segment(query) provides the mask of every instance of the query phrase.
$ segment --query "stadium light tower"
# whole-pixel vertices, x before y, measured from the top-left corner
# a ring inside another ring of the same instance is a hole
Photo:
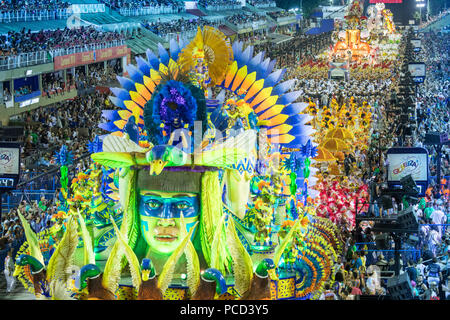
[[[416,0],[416,7],[419,8],[420,16],[420,24],[422,24],[422,7],[423,9],[426,5],[426,0]]]

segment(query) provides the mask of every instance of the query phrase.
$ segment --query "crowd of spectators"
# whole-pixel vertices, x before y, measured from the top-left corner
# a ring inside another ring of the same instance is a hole
[[[436,176],[437,160],[437,153],[434,147],[425,145],[425,134],[429,132],[436,132],[441,133],[450,132],[450,101],[449,97],[450,89],[450,80],[449,82],[450,68],[449,66],[450,58],[449,50],[450,46],[450,35],[446,33],[429,32],[422,40],[423,51],[419,53],[419,59],[427,64],[427,71],[424,83],[418,86],[417,111],[417,115],[416,146],[422,146],[427,148],[431,156],[431,161],[430,172],[432,176]],[[442,176],[450,176],[450,146],[443,146],[441,161],[442,161],[441,170]]]
[[[294,14],[288,11],[282,10],[280,11],[275,11],[266,13],[272,18],[276,20],[277,18],[281,18],[285,17],[294,16]]]
[[[200,5],[208,10],[215,11],[227,10],[234,9],[240,9],[242,6],[241,1],[235,0],[199,0],[198,3]]]
[[[248,14],[242,13],[238,13],[240,14],[235,14],[227,17],[226,20],[231,23],[235,25],[245,25],[250,24],[254,22],[265,22],[266,20],[265,16],[255,13]]]
[[[212,22],[200,17],[196,19],[186,19],[182,18],[178,20],[174,20],[166,22],[155,21],[151,22],[147,20],[143,20],[141,24],[145,28],[149,30],[159,36],[163,37],[171,33],[182,33],[192,31],[196,31],[198,27],[211,26],[216,28],[222,24],[219,22]]]
[[[115,9],[120,10],[141,9],[143,8],[150,9],[149,13],[151,14],[174,13],[185,12],[184,2],[175,0],[112,0],[110,1],[100,0]]]
[[[245,2],[253,6],[258,7],[276,7],[276,2],[272,0],[248,0]]]
[[[25,10],[29,11],[46,10],[62,9],[70,7],[70,2],[58,0],[19,0],[15,1],[2,1],[0,4],[0,12],[15,11]]]
[[[117,40],[122,40],[125,38],[122,34],[114,32],[107,32],[99,30],[92,26],[82,26],[79,28],[68,28],[52,30],[41,30],[37,32],[33,32],[24,28],[19,32],[10,31],[6,34],[0,35],[0,56],[7,56],[39,51],[49,51],[78,46],[84,46],[92,44],[108,43]]]
[[[29,94],[33,92],[32,87],[28,85],[23,85],[25,86],[21,86],[21,87],[14,90],[15,92],[14,96],[17,97],[23,96]]]
[[[22,200],[17,208],[10,209],[6,214],[2,214],[2,218],[0,224],[0,265],[3,265],[7,285],[6,292],[9,294],[14,292],[16,280],[13,276],[14,268],[14,258],[18,250],[25,240],[25,233],[19,216],[19,212],[29,224],[32,229],[36,234],[49,228],[55,223],[55,219],[51,219],[57,210],[54,200],[47,200],[44,196],[38,201],[36,200],[32,201]]]

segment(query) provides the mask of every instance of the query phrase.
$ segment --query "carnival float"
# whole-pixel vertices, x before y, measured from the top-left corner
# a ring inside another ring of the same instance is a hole
[[[117,108],[103,111],[104,122],[99,125],[106,133],[88,144],[93,163],[87,171],[79,173],[69,182],[68,169],[73,157],[64,146],[54,157],[61,168],[61,188],[58,199],[59,207],[53,227],[38,234],[34,233],[25,219],[21,217],[27,240],[18,252],[15,273],[25,287],[39,299],[121,300],[204,299],[317,299],[323,290],[325,281],[333,280],[335,260],[342,247],[336,226],[331,220],[316,214],[316,205],[312,195],[318,169],[313,166],[318,153],[317,145],[311,141],[315,130],[310,124],[313,117],[306,113],[309,103],[296,103],[301,93],[290,90],[295,79],[282,80],[286,70],[276,70],[274,61],[241,42],[231,43],[221,32],[211,27],[200,28],[192,41],[171,41],[169,51],[159,44],[158,53],[147,50],[146,58],[136,57],[136,65],[126,66],[129,78],[117,77],[122,88],[111,88],[110,100]]]

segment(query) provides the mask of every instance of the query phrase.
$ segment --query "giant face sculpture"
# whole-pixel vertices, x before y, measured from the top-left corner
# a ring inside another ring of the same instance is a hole
[[[159,255],[170,255],[182,241],[180,219],[182,214],[188,230],[199,220],[201,210],[200,199],[200,192],[201,174],[196,172],[169,172],[165,170],[158,176],[150,176],[147,170],[141,170],[138,175],[137,210],[137,215],[139,222],[139,230],[142,238],[146,243],[148,247],[147,256],[155,253]]]
[[[169,254],[173,252],[182,240],[180,236],[180,216],[184,216],[188,230],[198,221],[199,215],[199,202],[198,195],[193,193],[165,192],[150,190],[140,190],[139,195],[139,215],[141,236],[142,235],[152,251],[165,254]]]

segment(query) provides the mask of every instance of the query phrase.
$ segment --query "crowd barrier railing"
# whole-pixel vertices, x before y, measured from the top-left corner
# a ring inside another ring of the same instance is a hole
[[[276,18],[276,21],[279,23],[287,22],[287,21],[289,22],[293,20],[296,20],[296,16],[294,15],[288,15],[290,16],[285,16]]]
[[[171,6],[162,6],[158,7],[151,7],[129,8],[120,8],[119,11],[120,15],[125,16],[139,16],[148,15],[169,14],[174,14],[179,12],[179,10],[184,13],[185,9],[184,8],[180,8]]]
[[[104,42],[92,44],[86,44],[81,46],[77,46],[66,48],[62,48],[45,51],[40,51],[25,53],[20,54],[11,56],[0,56],[0,71],[4,70],[8,70],[35,65],[53,62],[53,57],[60,56],[103,49],[115,47],[124,45],[126,42],[122,38],[117,40],[113,40],[108,42]]]
[[[233,10],[237,10],[242,9],[242,5],[240,4],[237,4],[233,5],[206,5],[205,8],[209,11],[216,11]]]
[[[66,19],[73,13],[65,8],[60,9],[54,9],[46,10],[48,9],[34,10],[29,10],[25,9],[21,10],[10,10],[0,12],[0,23],[25,22],[37,21],[54,20],[59,20]]]
[[[51,63],[53,59],[52,58],[48,51],[38,51],[36,52],[24,53],[12,56],[0,56],[0,70],[8,70],[36,65],[40,64]]]
[[[47,190],[41,189],[43,190],[14,190],[8,193],[3,195],[2,204],[2,212],[7,210],[8,211],[12,209],[17,208],[22,201],[27,201],[27,203],[31,203],[35,201],[39,202],[43,196],[47,200],[53,200],[56,194],[56,190]]]
[[[260,8],[267,8],[276,7],[276,3],[274,2],[265,2],[263,3],[256,3],[252,4],[253,7]]]

